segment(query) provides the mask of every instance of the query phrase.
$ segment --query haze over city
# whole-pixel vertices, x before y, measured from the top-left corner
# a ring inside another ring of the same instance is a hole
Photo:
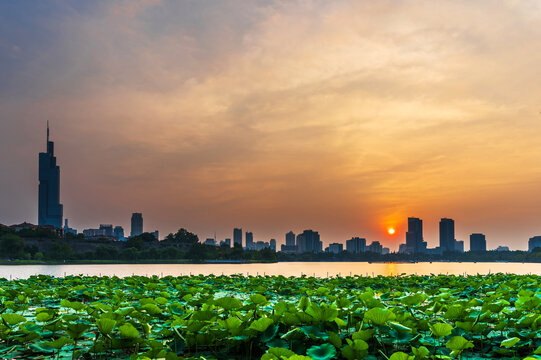
[[[275,238],[281,243],[286,231],[318,230],[324,244],[360,236],[396,250],[404,240],[408,217],[423,218],[425,239],[431,247],[438,245],[438,221],[446,216],[455,220],[456,239],[468,241],[469,233],[484,232],[489,248],[507,244],[514,249],[526,249],[528,238],[541,234],[541,172],[539,132],[541,128],[541,26],[541,4],[536,1],[434,1],[427,2],[399,1],[200,2],[134,1],[100,2],[1,2],[0,9],[0,146],[2,173],[0,180],[0,223],[37,222],[38,186],[38,152],[44,152],[46,120],[50,121],[57,159],[61,167],[61,201],[71,226],[82,229],[109,222],[129,228],[131,212],[143,212],[146,230],[159,229],[162,236],[182,226],[204,237],[231,238],[233,226],[252,232],[257,240]]]

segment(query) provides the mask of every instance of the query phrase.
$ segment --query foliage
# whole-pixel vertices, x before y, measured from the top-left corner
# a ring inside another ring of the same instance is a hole
[[[14,281],[0,279],[0,358],[121,359],[180,359],[322,359],[381,359],[400,360],[465,358],[470,359],[537,359],[541,353],[541,293],[538,275],[521,276],[504,274],[493,274],[486,276],[419,276],[330,278],[267,276],[248,277],[238,276],[129,277],[125,278],[72,276],[57,278],[42,275]]]

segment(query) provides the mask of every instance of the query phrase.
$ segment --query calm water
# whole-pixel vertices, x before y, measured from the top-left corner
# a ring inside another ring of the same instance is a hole
[[[134,275],[150,276],[154,275],[163,276],[171,275],[175,276],[197,274],[230,275],[234,274],[253,275],[273,275],[296,276],[306,275],[322,277],[333,276],[362,275],[367,276],[407,274],[416,274],[420,275],[439,274],[472,275],[494,273],[498,272],[520,274],[534,274],[541,275],[541,263],[462,263],[444,262],[422,263],[380,263],[352,262],[283,262],[270,264],[122,264],[100,265],[0,265],[0,277],[9,279],[26,278],[32,275],[42,274],[60,277],[67,275],[82,275],[115,276],[122,277]]]

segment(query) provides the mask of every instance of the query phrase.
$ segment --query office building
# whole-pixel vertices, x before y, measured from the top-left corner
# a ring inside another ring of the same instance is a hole
[[[86,238],[99,238],[104,237],[106,236],[105,231],[104,229],[84,229],[83,232],[83,236]]]
[[[120,239],[124,238],[124,230],[122,226],[115,226],[113,232],[113,236],[118,239]]]
[[[295,234],[291,231],[287,233],[286,232],[285,239],[285,245],[288,246],[295,246]]]
[[[486,239],[484,234],[480,233],[474,233],[470,235],[470,251],[486,251],[487,247],[486,246]]]
[[[226,238],[224,241],[225,245],[229,247],[231,247],[231,238]]]
[[[131,219],[131,231],[130,235],[131,237],[141,235],[143,232],[143,220],[142,213],[133,213]]]
[[[382,250],[382,255],[386,255],[390,254],[390,248],[386,247],[383,247]]]
[[[410,217],[408,220],[408,230],[406,233],[406,253],[422,253],[426,252],[426,242],[423,241],[423,225],[421,219],[417,218]]]
[[[343,244],[341,243],[330,243],[326,250],[327,252],[337,254],[342,252],[343,250]]]
[[[246,232],[245,237],[246,249],[250,250],[254,248],[253,232]]]
[[[378,241],[373,241],[368,247],[367,251],[372,252],[378,254],[382,254],[383,248],[380,242]]]
[[[495,251],[502,252],[509,252],[510,250],[508,246],[498,246],[495,250]]]
[[[449,251],[456,251],[455,228],[454,220],[447,218],[442,218],[439,224],[439,232],[440,248],[442,253]]]
[[[159,241],[159,232],[158,230],[154,230],[156,231],[152,232],[152,234],[156,239],[157,240]]]
[[[346,251],[352,253],[358,253],[365,252],[366,250],[366,238],[352,237],[351,239],[346,241]]]
[[[529,252],[533,252],[535,248],[539,249],[536,251],[541,251],[541,236],[535,236],[531,238],[530,238],[528,242],[528,250]]]
[[[464,241],[460,240],[461,241],[455,241],[454,246],[455,250],[454,251],[462,253],[464,252]]]
[[[75,235],[77,235],[77,230],[68,226],[68,220],[66,217],[64,227],[64,235],[70,234]]]
[[[216,246],[216,242],[214,238],[207,238],[204,243],[205,245]]]
[[[63,211],[63,206],[60,202],[60,169],[56,162],[56,158],[54,155],[54,142],[49,141],[49,126],[47,121],[47,133],[46,148],[47,152],[43,153],[39,153],[39,166],[38,209],[38,225],[41,226],[47,225],[56,227],[58,229],[62,229]]]
[[[270,239],[269,244],[270,248],[272,251],[276,251],[276,240],[274,239]]]
[[[297,242],[297,249],[298,253],[303,253],[307,252],[318,253],[322,252],[322,244],[319,233],[315,231],[310,230],[306,230],[301,234],[297,235],[296,244]]]
[[[242,247],[242,229],[240,228],[234,228],[233,235],[233,245],[234,247],[238,245],[237,244],[241,247]]]
[[[105,236],[109,237],[113,237],[113,225],[109,224],[100,224],[100,225],[99,229],[104,231]]]

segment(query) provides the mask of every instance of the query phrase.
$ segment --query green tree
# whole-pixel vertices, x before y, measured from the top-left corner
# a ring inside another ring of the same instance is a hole
[[[0,237],[0,256],[7,258],[21,258],[23,255],[25,247],[25,244],[21,237],[17,235],[9,233],[6,233]]]

